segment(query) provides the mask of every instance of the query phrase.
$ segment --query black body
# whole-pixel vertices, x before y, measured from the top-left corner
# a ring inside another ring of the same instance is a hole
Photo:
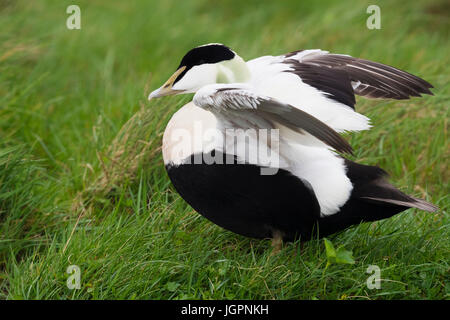
[[[314,237],[323,237],[364,221],[372,221],[386,218],[409,208],[405,206],[363,198],[365,197],[397,199],[403,201],[413,201],[414,199],[402,193],[382,179],[386,174],[381,168],[362,165],[346,160],[348,175],[354,187],[350,198],[337,214],[321,218],[319,204],[313,191],[309,185],[288,171],[281,169],[274,175],[261,175],[260,166],[234,163],[230,164],[194,164],[194,158],[200,155],[192,155],[189,163],[176,166],[168,165],[166,167],[169,176],[175,188],[185,201],[206,218],[223,228],[245,236],[256,238],[271,238],[275,232],[281,232],[284,240],[291,241],[297,239],[308,240]],[[208,156],[218,158],[213,150]]]

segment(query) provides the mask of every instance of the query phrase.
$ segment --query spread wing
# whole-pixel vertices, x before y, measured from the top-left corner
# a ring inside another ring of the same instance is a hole
[[[332,98],[353,108],[355,103],[355,94],[368,98],[393,99],[407,99],[425,94],[433,95],[430,89],[434,87],[426,81],[416,76],[409,73],[387,65],[367,60],[355,58],[347,55],[333,54],[320,50],[305,50],[290,53],[280,57],[283,64],[287,64],[289,68],[286,72],[291,72],[299,76],[303,82],[316,88],[326,93]]]
[[[346,153],[352,153],[352,147],[339,134],[327,125],[316,118],[305,112],[288,104],[283,103],[273,98],[260,95],[254,91],[251,87],[239,84],[217,84],[206,86],[197,92],[194,97],[193,102],[198,106],[209,110],[216,113],[228,114],[229,116],[238,115],[245,112],[245,114],[262,118],[269,123],[277,123],[301,134],[307,133],[318,139],[327,145],[338,151]]]

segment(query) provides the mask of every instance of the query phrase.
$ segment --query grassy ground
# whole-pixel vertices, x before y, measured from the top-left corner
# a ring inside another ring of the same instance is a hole
[[[233,299],[448,299],[450,294],[449,201],[448,139],[450,51],[450,7],[447,1],[381,2],[381,30],[368,30],[366,8],[371,3],[336,1],[138,1],[76,1],[82,12],[82,30],[66,29],[66,7],[74,1],[1,1],[0,5],[0,226],[0,298],[13,299],[104,299]],[[280,54],[303,48],[320,48],[386,63],[419,75],[433,84],[435,95],[408,101],[376,101],[358,100],[357,109],[373,119],[374,129],[349,137],[356,153],[353,159],[366,164],[378,164],[389,172],[395,185],[406,192],[429,200],[442,208],[436,215],[412,209],[386,221],[357,226],[329,238],[333,243],[353,252],[355,265],[333,264],[326,268],[327,258],[323,241],[310,241],[301,250],[299,243],[286,244],[279,255],[271,256],[270,242],[251,240],[223,230],[196,214],[174,191],[164,170],[159,149],[161,135],[170,115],[191,97],[171,97],[148,103],[145,96],[169,77],[188,48],[210,42],[222,42],[232,47],[245,59],[267,54]],[[68,290],[66,267],[77,264],[81,270],[81,290]],[[368,265],[378,265],[381,269],[381,289],[369,290],[366,285]]]

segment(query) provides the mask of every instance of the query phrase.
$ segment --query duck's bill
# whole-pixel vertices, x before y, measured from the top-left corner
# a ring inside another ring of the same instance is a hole
[[[149,94],[151,95],[148,96],[148,100],[155,98],[177,94],[184,92],[183,90],[176,90],[172,89],[174,83],[178,76],[183,72],[186,67],[184,65],[183,67],[177,70],[164,84],[164,85]]]
[[[178,94],[184,92],[183,90],[174,90],[170,88],[166,88],[162,87],[150,93],[149,97],[148,95],[148,100],[150,100],[154,98],[158,98],[160,97]]]

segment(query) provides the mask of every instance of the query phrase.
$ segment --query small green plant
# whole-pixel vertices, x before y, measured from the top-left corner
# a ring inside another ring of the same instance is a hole
[[[352,254],[352,251],[346,250],[343,246],[339,246],[336,250],[332,242],[325,238],[324,237],[325,250],[326,248],[327,263],[325,269],[326,269],[332,264],[355,264],[355,261]]]

